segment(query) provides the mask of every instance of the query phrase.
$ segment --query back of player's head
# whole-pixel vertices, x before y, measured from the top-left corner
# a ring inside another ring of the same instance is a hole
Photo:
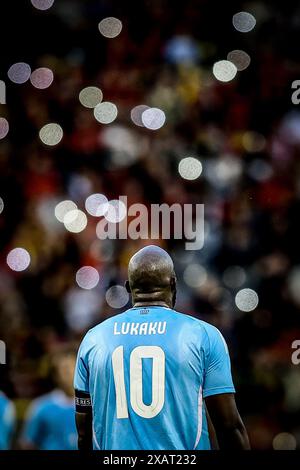
[[[168,253],[158,246],[150,245],[138,251],[130,260],[128,268],[128,279],[127,288],[132,294],[134,301],[144,300],[148,300],[152,302],[157,300],[165,302],[173,306],[175,302],[176,284],[176,277],[172,259]]]

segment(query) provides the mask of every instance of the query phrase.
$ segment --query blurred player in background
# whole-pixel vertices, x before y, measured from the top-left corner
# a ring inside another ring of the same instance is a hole
[[[28,411],[21,439],[21,448],[26,449],[53,450],[73,450],[77,448],[77,440],[74,415],[74,403],[73,380],[76,356],[73,351],[64,351],[56,354],[53,358],[53,374],[55,382],[57,386],[53,391],[33,401]]]
[[[16,417],[15,408],[12,402],[0,391],[0,450],[7,450],[11,448],[11,443],[13,434],[15,430],[16,424]]]
[[[212,325],[173,310],[176,300],[176,277],[172,260],[167,252],[156,246],[148,246],[135,254],[129,262],[127,289],[132,295],[133,307],[121,314],[111,318],[89,331],[82,342],[78,355],[74,381],[76,398],[76,419],[79,438],[79,449],[118,449],[122,450],[141,449],[165,450],[178,449],[191,449],[204,450],[212,448],[206,411],[206,406],[216,433],[219,447],[227,449],[249,449],[248,436],[237,409],[234,396],[235,391],[231,375],[230,359],[227,346],[221,333]]]

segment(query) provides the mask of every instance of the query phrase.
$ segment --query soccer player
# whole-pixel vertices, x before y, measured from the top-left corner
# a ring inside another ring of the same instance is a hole
[[[15,408],[12,402],[0,391],[0,450],[7,450],[11,448],[11,444],[12,436],[16,426],[16,417]]]
[[[75,450],[77,447],[77,436],[74,415],[74,401],[73,380],[76,355],[71,351],[64,351],[56,354],[53,359],[54,378],[57,386],[53,391],[33,401],[28,411],[22,436],[21,443],[21,448],[26,449],[53,450]]]
[[[235,391],[231,375],[230,360],[226,343],[219,330],[209,324],[174,310],[176,298],[176,279],[172,259],[164,250],[155,246],[148,246],[136,253],[130,260],[128,272],[129,279],[126,283],[127,290],[132,294],[133,307],[121,314],[110,318],[89,331],[83,340],[78,353],[74,382],[76,401],[76,417],[79,449],[128,450],[142,449],[151,450],[172,450],[211,449],[205,408],[207,407],[221,449],[250,449],[246,431],[237,409],[234,396]]]

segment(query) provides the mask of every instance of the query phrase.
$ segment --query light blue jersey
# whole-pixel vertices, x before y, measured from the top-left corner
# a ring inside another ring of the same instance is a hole
[[[74,414],[74,400],[69,398],[60,390],[55,390],[50,393],[43,396],[33,401],[28,412],[23,433],[22,440],[41,450],[75,450],[77,447],[77,437]]]
[[[147,307],[145,308],[132,308],[121,314],[108,319],[88,332],[82,342],[78,355],[74,383],[75,389],[84,396],[90,396],[93,415],[93,441],[94,449],[109,450],[133,450],[137,449],[156,450],[169,450],[210,449],[210,444],[205,410],[203,398],[216,394],[235,392],[231,375],[229,354],[225,341],[218,329],[207,323],[164,307]]]
[[[10,449],[11,445],[12,436],[15,429],[16,421],[15,407],[11,401],[0,391],[0,450],[6,450]]]

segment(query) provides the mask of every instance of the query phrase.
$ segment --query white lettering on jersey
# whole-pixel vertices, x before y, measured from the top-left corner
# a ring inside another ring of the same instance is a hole
[[[129,333],[130,325],[129,323],[122,323],[122,328],[121,330],[122,334],[127,334]]]
[[[159,334],[161,335],[166,333],[166,329],[167,323],[166,321],[161,321],[157,322],[149,322],[139,323],[131,322],[133,323],[127,322],[123,322],[120,324],[115,321],[114,326],[113,335],[154,335]]]
[[[139,334],[138,329],[139,331],[139,326],[141,326],[137,323],[131,323],[131,327],[130,332],[131,335],[135,334],[135,335]]]
[[[156,330],[157,322],[152,323],[151,321],[149,324],[149,329],[148,334],[150,335],[152,334],[156,334]]]
[[[139,332],[142,336],[142,334],[145,335],[147,334],[147,328],[148,324],[146,323],[142,323],[140,326],[140,330]]]
[[[166,330],[166,322],[158,322],[158,331],[157,329],[158,334],[164,334]]]

